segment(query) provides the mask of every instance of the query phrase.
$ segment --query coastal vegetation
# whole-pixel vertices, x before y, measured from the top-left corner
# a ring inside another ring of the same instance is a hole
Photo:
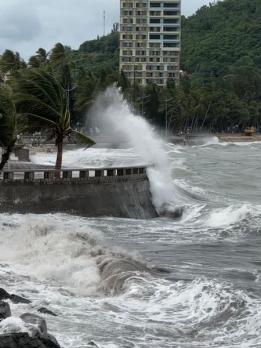
[[[76,136],[79,142],[83,143],[89,147],[95,143],[84,134],[76,130],[71,127],[71,120],[69,91],[64,88],[54,74],[38,68],[20,70],[12,82],[15,104],[20,118],[27,118],[28,129],[34,130],[37,129],[45,129],[52,131],[57,149],[56,169],[59,175],[62,165],[63,148],[64,138],[72,136]],[[68,82],[66,71],[62,75],[66,87]]]
[[[16,107],[11,96],[9,91],[3,88],[0,92],[0,146],[2,149],[2,155],[0,163],[0,171],[2,171],[5,165],[8,161],[11,153],[14,147],[17,140],[17,134],[18,130],[17,119]]]
[[[32,131],[45,128],[51,131],[58,148],[56,167],[60,169],[63,139],[73,133],[85,143],[92,145],[92,140],[82,134],[72,130],[85,125],[86,114],[100,92],[104,91],[108,86],[116,82],[135,111],[141,114],[155,125],[167,127],[170,132],[205,130],[216,132],[234,132],[241,131],[246,127],[253,126],[260,130],[261,126],[261,4],[259,0],[225,0],[202,7],[191,17],[182,17],[182,42],[181,73],[179,85],[171,81],[165,89],[152,84],[143,88],[139,85],[131,86],[122,72],[118,73],[119,50],[119,39],[118,24],[114,25],[112,32],[107,36],[84,42],[77,51],[58,42],[50,52],[41,47],[26,63],[18,53],[7,50],[0,56],[0,89],[1,95],[0,143],[4,151],[4,158],[8,158],[10,150],[16,138],[17,117],[26,115],[27,125]]]

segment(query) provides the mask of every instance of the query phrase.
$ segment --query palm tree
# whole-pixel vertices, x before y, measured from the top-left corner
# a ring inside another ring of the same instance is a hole
[[[10,75],[11,75],[18,70],[21,69],[25,68],[26,66],[25,62],[21,59],[19,53],[14,53],[14,52],[10,50],[6,50],[1,56],[0,61],[0,77],[3,81],[4,80]]]
[[[30,57],[29,61],[28,62],[28,67],[31,68],[38,68],[42,67],[48,63],[48,54],[45,49],[41,48],[39,48],[36,52],[36,54]]]
[[[17,139],[17,125],[16,110],[15,105],[10,97],[6,91],[1,90],[0,93],[0,146],[2,149],[2,158],[0,164],[0,171],[2,171],[5,165],[8,161]]]
[[[84,134],[71,128],[71,118],[67,92],[53,74],[39,69],[27,69],[17,73],[16,78],[12,81],[16,106],[19,116],[25,117],[28,121],[30,128],[36,128],[51,129],[54,133],[55,139],[55,143],[57,147],[57,152],[56,167],[57,175],[59,178],[62,165],[63,147],[64,139],[70,135],[74,135],[83,143],[89,147],[95,144],[95,142]]]

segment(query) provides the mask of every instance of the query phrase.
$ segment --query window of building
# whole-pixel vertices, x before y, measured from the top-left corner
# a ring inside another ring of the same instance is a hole
[[[150,18],[150,23],[153,24],[160,24],[161,22],[160,18]]]
[[[164,24],[175,24],[179,23],[179,19],[173,18],[164,18]]]
[[[165,3],[162,5],[166,8],[179,8],[179,4],[174,2],[170,3]]]
[[[179,36],[178,38],[178,35],[164,35],[163,38],[165,40],[178,40]]]
[[[151,2],[150,5],[150,7],[154,8],[157,7],[161,7],[161,3],[159,2],[154,2],[156,3]]]
[[[177,31],[177,27],[176,26],[174,27],[171,26],[169,27],[164,26],[163,29],[163,31],[168,32],[173,32]]]
[[[157,34],[150,34],[150,39],[153,40],[160,40],[161,38],[161,36]]]
[[[179,47],[179,44],[177,43],[164,42],[163,47],[167,47],[174,48]]]
[[[178,16],[179,15],[179,11],[164,11],[164,16]]]
[[[149,28],[150,32],[160,32],[161,30],[161,28],[159,27],[151,27]]]

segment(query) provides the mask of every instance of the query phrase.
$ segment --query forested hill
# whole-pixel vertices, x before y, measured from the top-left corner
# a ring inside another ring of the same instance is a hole
[[[84,66],[91,69],[93,71],[102,68],[109,68],[113,69],[118,70],[119,58],[119,53],[118,49],[119,45],[119,33],[116,31],[112,31],[109,35],[93,40],[87,41],[83,43],[77,51],[74,51],[74,58],[79,58],[77,66]]]
[[[172,101],[168,107],[170,126],[175,131],[189,127],[197,129],[207,128],[216,131],[230,130],[236,126],[239,131],[248,126],[255,126],[261,130],[261,0],[224,0],[203,7],[190,17],[182,17],[182,48],[181,67],[184,73],[180,86],[176,88],[170,85],[167,92],[152,86],[146,88],[145,94],[151,96],[152,103],[146,103],[144,114],[153,122],[163,125],[165,117],[164,102],[167,93]],[[89,83],[86,78],[90,79],[89,73],[98,75],[99,86],[104,87],[117,78],[118,71],[119,41],[119,34],[115,29],[110,35],[94,40],[83,43],[77,51],[72,51],[73,59],[78,70],[85,71],[85,74],[80,74],[79,88],[83,101],[86,90],[93,90],[94,85]],[[139,94],[143,95],[143,91],[136,90],[137,101]],[[131,102],[134,97],[129,97]],[[141,109],[140,104],[137,109]]]
[[[182,69],[192,72],[219,74],[227,73],[232,66],[241,62],[243,58],[248,61],[248,64],[254,64],[257,68],[261,69],[261,0],[226,0],[220,1],[216,5],[204,6],[192,16],[187,18],[183,18],[182,29]]]
[[[205,74],[220,74],[227,73],[231,67],[244,59],[261,69],[261,0],[224,0],[217,3],[202,7],[192,16],[182,18],[182,56],[181,63],[183,70],[190,72],[201,72]],[[118,54],[119,34],[113,31],[110,35],[93,40],[84,42],[77,51],[74,51],[76,56],[92,69],[103,66],[118,69]]]
[[[138,85],[131,89],[124,75],[119,73],[119,39],[118,24],[114,25],[112,32],[107,36],[84,42],[77,51],[64,46],[60,43],[56,44],[49,54],[41,47],[26,65],[18,53],[7,50],[0,57],[0,85],[17,70],[35,68],[51,70],[58,73],[60,80],[69,82],[72,88],[70,104],[74,123],[82,120],[99,93],[117,80],[126,97],[138,112],[142,112],[150,121],[159,125],[165,126],[165,116],[168,111],[169,128],[175,131],[191,128],[197,130],[205,128],[215,131],[229,131],[233,129],[241,130],[248,126],[256,126],[261,132],[261,0],[223,0],[201,8],[194,15],[187,18],[182,17],[182,48],[181,67],[183,72],[179,86],[170,83],[165,90],[151,84],[145,87],[145,91]],[[141,102],[146,94],[146,103]],[[165,100],[170,100],[167,106]]]

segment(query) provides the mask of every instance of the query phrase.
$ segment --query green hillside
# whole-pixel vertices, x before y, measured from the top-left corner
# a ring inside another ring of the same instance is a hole
[[[6,50],[0,58],[0,82],[5,80],[5,76],[11,75],[17,70],[27,68],[43,68],[55,72],[70,92],[70,102],[73,119],[77,123],[81,121],[99,93],[117,80],[126,97],[138,112],[143,112],[144,116],[152,122],[164,126],[167,108],[170,129],[174,131],[184,130],[190,127],[194,130],[209,129],[215,131],[241,130],[248,126],[255,126],[261,130],[261,0],[223,0],[201,8],[192,17],[182,18],[182,46],[181,67],[183,71],[179,86],[170,83],[165,89],[161,89],[154,85],[145,86],[145,92],[140,86],[130,87],[125,77],[118,72],[119,60],[119,37],[118,26],[114,25],[113,30],[109,35],[85,42],[76,51],[57,43],[49,55],[43,48],[39,49],[26,65],[18,53]],[[146,98],[146,102],[142,104],[144,94]],[[165,100],[170,100],[167,106]]]
[[[110,34],[106,36],[93,40],[84,42],[77,51],[74,51],[74,57],[78,63],[78,66],[83,66],[83,67],[96,70],[102,68],[109,68],[113,69],[118,70],[119,58],[119,53],[118,49],[119,43],[119,34],[116,30]]]
[[[198,10],[196,14],[188,18],[183,18],[182,29],[182,67],[191,72],[198,72],[220,74],[227,73],[236,63],[241,61],[242,57],[247,57],[249,61],[260,69],[261,67],[261,0],[226,0],[220,1],[215,5],[205,6]]]
[[[197,128],[207,128],[216,131],[228,130],[235,126],[239,129],[252,125],[260,128],[261,109],[261,0],[224,0],[201,8],[192,17],[182,18],[182,48],[181,67],[184,72],[180,86],[176,89],[172,84],[165,92],[149,85],[146,89],[146,95],[151,95],[153,100],[153,110],[148,102],[145,107],[145,115],[155,123],[164,124],[165,110],[164,101],[167,97],[173,99],[169,106],[170,127],[176,130],[188,127]],[[119,35],[116,31],[109,35],[96,40],[88,41],[82,44],[79,50],[72,53],[77,66],[86,71],[99,72],[103,71],[103,87],[117,77],[118,65],[118,45]],[[143,92],[137,87],[135,93],[137,100]],[[155,105],[155,95],[157,95],[158,105]],[[133,96],[129,96],[129,100],[133,102]],[[140,110],[140,105],[134,105]]]

